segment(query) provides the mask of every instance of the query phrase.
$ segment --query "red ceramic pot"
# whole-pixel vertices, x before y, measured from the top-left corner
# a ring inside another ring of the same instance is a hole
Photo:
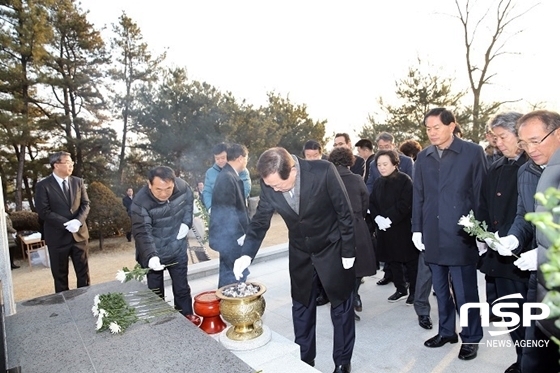
[[[220,316],[220,300],[216,295],[216,291],[208,291],[198,294],[194,299],[194,312],[203,318],[203,320],[199,327],[208,334],[214,334],[219,333],[224,330],[227,326]]]

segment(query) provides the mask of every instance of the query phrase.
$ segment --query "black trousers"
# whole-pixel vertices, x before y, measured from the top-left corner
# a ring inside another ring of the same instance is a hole
[[[187,280],[188,259],[185,253],[176,259],[177,263],[164,268],[169,271],[171,279],[175,308],[180,311],[183,315],[192,315],[193,313],[191,290]],[[150,270],[147,275],[148,288],[157,292],[160,297],[165,298],[164,289],[164,270],[160,271],[156,271]],[[170,263],[161,263],[164,264],[172,264]]]
[[[390,267],[392,271],[393,282],[396,288],[400,293],[407,294],[406,278],[410,279],[409,280],[409,284],[410,294],[414,294],[416,285],[417,274],[418,266],[418,257],[408,262],[390,262]]]
[[[522,321],[522,311],[523,303],[527,302],[528,282],[518,281],[506,278],[492,277],[496,292],[497,297],[494,298],[494,300],[501,297],[512,294],[519,293],[523,296],[523,299],[509,299],[505,302],[512,303],[516,303],[520,306],[517,308],[504,308],[503,310],[516,313]],[[518,342],[525,339],[526,328],[521,325],[510,332],[511,341]],[[519,344],[516,346],[517,362],[521,368],[522,354],[523,348]],[[492,303],[490,299],[487,299],[488,303]],[[511,318],[505,318],[508,322]]]
[[[292,312],[295,340],[294,342],[300,346],[300,352],[301,360],[308,363],[312,362],[316,356],[316,305],[318,276],[315,271],[313,278],[313,285],[308,307],[293,299]],[[353,302],[354,298],[353,293],[346,301],[336,307],[331,307],[331,320],[333,324],[333,359],[336,366],[350,363],[352,356],[355,339],[355,326]]]
[[[477,282],[477,272],[476,265],[452,266],[446,266],[429,263],[432,273],[433,286],[435,290],[438,304],[439,328],[439,334],[444,337],[450,337],[456,334],[456,317],[457,311],[463,304],[473,302],[479,302]],[[479,309],[471,308],[468,312],[468,327],[463,327],[460,334],[461,338],[464,343],[477,343],[482,339],[483,335]],[[451,293],[451,283],[452,281],[453,295]]]
[[[89,286],[90,282],[88,262],[88,240],[80,242],[73,242],[69,244],[57,247],[53,245],[48,245],[51,269],[54,281],[55,292],[58,293],[64,291],[69,290],[68,280],[69,266],[69,257],[72,261],[77,280],[77,288],[82,287]]]

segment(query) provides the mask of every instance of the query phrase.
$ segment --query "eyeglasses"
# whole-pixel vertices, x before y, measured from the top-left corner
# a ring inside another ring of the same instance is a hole
[[[66,161],[64,162],[57,162],[57,164],[73,165],[74,165],[74,162],[72,161]]]
[[[519,141],[517,144],[518,148],[524,150],[528,150],[529,146],[533,146],[535,147],[539,145],[549,137],[552,133],[556,131],[557,128],[551,131],[545,136],[540,140],[534,140],[527,142],[523,141]]]

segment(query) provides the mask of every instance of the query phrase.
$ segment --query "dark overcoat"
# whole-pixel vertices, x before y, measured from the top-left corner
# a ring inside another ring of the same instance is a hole
[[[485,221],[490,232],[499,232],[500,237],[506,236],[515,219],[517,212],[518,190],[518,169],[528,161],[529,157],[524,151],[517,160],[510,164],[505,156],[491,164],[483,181],[479,211],[476,220]],[[493,250],[488,250],[480,259],[480,271],[493,277],[507,278],[513,280],[527,282],[529,275],[529,271],[522,271],[512,263],[518,258],[511,256],[503,256]]]
[[[474,237],[468,235],[458,223],[460,217],[469,214],[470,210],[477,211],[479,204],[482,181],[486,173],[486,162],[484,152],[481,146],[455,137],[450,146],[444,150],[441,159],[434,145],[427,147],[418,154],[415,166],[413,189],[413,209],[412,232],[421,232],[425,249],[425,262],[434,264],[452,266],[477,264],[478,259],[478,252]]]
[[[355,269],[357,277],[371,276],[376,273],[376,261],[371,234],[364,219],[366,216],[369,204],[369,195],[363,179],[358,175],[351,172],[348,168],[341,166],[336,167],[345,186],[352,207],[354,219],[354,228],[356,247]]]
[[[212,193],[212,207],[210,216],[209,233],[209,246],[222,254],[231,253],[235,253],[239,256],[240,248],[236,240],[244,235],[249,224],[249,218],[244,195],[244,187],[243,182],[235,170],[227,163],[218,175]]]
[[[378,241],[378,260],[386,262],[396,261],[397,262],[407,262],[418,258],[419,253],[412,241],[411,221],[412,213],[412,180],[408,175],[395,169],[395,171],[386,177],[381,176],[374,181],[372,193],[369,200],[369,208],[373,219],[378,215],[391,219],[391,228],[384,231],[379,229],[377,233]]]
[[[242,250],[243,255],[255,256],[269,227],[274,212],[278,212],[286,223],[289,233],[289,269],[291,281],[291,294],[293,299],[306,306],[310,304],[313,279],[315,269],[333,308],[337,306],[351,297],[355,282],[355,267],[345,270],[342,265],[342,258],[352,258],[356,256],[355,251],[353,216],[345,187],[334,165],[329,162],[320,160],[308,161],[299,158],[300,194],[299,215],[290,207],[282,192],[275,191],[261,180],[261,193],[256,212],[251,221]]]

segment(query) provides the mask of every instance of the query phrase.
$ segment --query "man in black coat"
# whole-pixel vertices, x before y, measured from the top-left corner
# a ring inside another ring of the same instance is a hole
[[[50,258],[51,270],[54,280],[55,292],[61,292],[69,289],[68,284],[69,257],[71,258],[77,278],[77,287],[84,287],[90,285],[88,261],[88,241],[89,235],[86,223],[86,219],[90,209],[88,197],[83,179],[71,176],[74,163],[69,152],[58,152],[51,155],[49,161],[54,173],[37,183],[35,191],[35,203],[41,225],[42,235],[47,244]]]
[[[255,256],[269,227],[274,212],[279,212],[289,229],[289,268],[291,280],[291,293],[293,302],[292,313],[296,343],[300,346],[300,356],[303,361],[313,366],[316,353],[316,308],[317,280],[320,279],[331,303],[331,317],[334,328],[333,358],[336,366],[335,372],[349,372],[355,337],[355,324],[353,308],[353,291],[355,279],[354,261],[355,251],[353,216],[346,190],[334,165],[328,162],[303,160],[291,155],[283,148],[271,148],[263,153],[258,160],[257,170],[261,178],[261,192],[259,204],[246,235],[241,257],[234,264],[235,277],[239,278]]]
[[[233,272],[234,261],[241,256],[241,248],[249,222],[249,217],[244,195],[243,181],[239,177],[240,172],[247,168],[248,152],[245,146],[237,144],[233,144],[227,147],[227,162],[218,175],[215,182],[212,195],[212,208],[210,217],[209,236],[209,244],[212,249],[220,253],[219,281],[218,288],[237,282]],[[245,281],[249,271],[246,271],[241,281]]]
[[[452,112],[443,108],[436,108],[429,111],[424,118],[424,123],[431,145],[419,153],[415,165],[413,191],[412,239],[418,250],[425,251],[425,262],[429,265],[432,272],[432,280],[438,303],[439,329],[437,335],[425,341],[424,346],[432,348],[440,347],[448,343],[458,343],[455,320],[457,310],[465,303],[479,302],[477,283],[477,272],[478,252],[475,239],[462,230],[457,223],[462,216],[468,215],[470,210],[477,211],[479,206],[481,185],[486,172],[486,166],[483,149],[478,145],[454,137],[453,132],[456,120]],[[462,327],[461,334],[462,344],[458,357],[463,360],[469,360],[477,357],[478,343],[483,337],[480,314],[476,309],[469,309],[468,314],[468,326]],[[453,298],[449,291],[453,282]]]
[[[517,182],[518,178],[518,171],[529,159],[526,153],[517,146],[518,137],[515,125],[521,114],[512,112],[497,115],[489,122],[488,126],[496,140],[495,141],[497,148],[504,155],[490,166],[482,184],[480,209],[476,216],[478,220],[487,222],[489,232],[496,232],[500,235],[505,236],[516,218],[518,194]],[[527,295],[529,274],[518,269],[513,263],[515,259],[513,256],[502,256],[494,250],[487,250],[486,244],[478,244],[481,257],[480,271],[486,274],[486,283],[487,302],[490,304],[498,298],[512,294],[518,293],[522,295],[522,299],[508,299],[508,302],[515,302],[519,303],[519,308],[509,310],[518,314],[522,318],[521,311]],[[525,329],[522,325],[511,330],[510,335],[516,346],[517,361],[508,368],[507,373],[521,372],[522,343],[525,336]],[[490,294],[495,289],[495,294]]]

